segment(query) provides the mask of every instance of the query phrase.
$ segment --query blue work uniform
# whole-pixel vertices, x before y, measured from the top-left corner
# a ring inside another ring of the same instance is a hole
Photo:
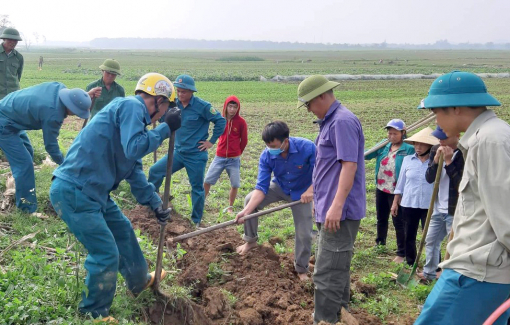
[[[153,185],[148,182],[142,167],[142,157],[157,149],[170,133],[167,123],[163,123],[153,130],[147,130],[147,126],[151,124],[151,118],[143,99],[139,95],[125,98],[117,98],[100,111],[79,134],[71,146],[63,164],[53,172],[55,177],[50,190],[50,199],[57,213],[66,223],[71,231],[89,252],[84,265],[87,271],[86,285],[88,289],[88,294],[82,293],[82,300],[79,306],[80,312],[91,313],[93,317],[107,317],[114,297],[118,271],[122,274],[130,291],[136,294],[142,291],[150,278],[147,265],[130,222],[111,198],[109,193],[117,188],[121,181],[125,180],[130,184],[132,193],[140,204],[148,205],[153,209],[159,207],[162,203]]]
[[[37,203],[35,187],[35,179],[33,165],[33,149],[25,130],[37,130],[42,129],[44,142],[46,150],[56,164],[61,164],[64,158],[58,144],[58,137],[60,129],[67,114],[67,110],[59,98],[59,91],[67,86],[58,82],[48,82],[8,94],[5,98],[0,101],[0,146],[9,162],[16,186],[16,204],[19,209],[29,213],[35,212],[37,208]]]
[[[206,141],[209,136],[208,131],[210,122],[214,123],[213,133],[209,141],[214,144],[224,131],[226,123],[225,118],[209,103],[197,97],[193,96],[188,104],[185,108],[180,101],[176,100],[177,107],[181,109],[182,125],[176,132],[175,147],[172,168],[172,174],[185,167],[192,190],[192,214],[191,218],[194,223],[199,223],[202,218],[205,200],[205,193],[203,185],[204,181],[205,169],[208,158],[208,152],[199,150],[200,141]],[[159,190],[165,176],[168,157],[167,154],[150,168],[149,175],[149,181]]]

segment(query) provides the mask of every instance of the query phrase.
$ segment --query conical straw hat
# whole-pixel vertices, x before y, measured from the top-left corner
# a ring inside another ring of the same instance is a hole
[[[426,127],[420,131],[409,138],[408,138],[403,141],[410,143],[419,142],[431,145],[434,145],[439,144],[439,140],[435,137],[432,135],[433,129],[429,127]]]

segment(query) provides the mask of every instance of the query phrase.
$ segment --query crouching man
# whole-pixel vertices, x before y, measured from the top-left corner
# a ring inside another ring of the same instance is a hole
[[[301,280],[308,280],[307,274],[311,248],[312,229],[313,225],[312,216],[312,202],[313,198],[312,181],[312,175],[315,162],[315,146],[313,142],[303,138],[289,137],[289,127],[283,122],[278,121],[267,124],[262,133],[262,138],[267,147],[262,153],[260,157],[257,183],[254,190],[245,198],[245,208],[237,214],[236,221],[245,216],[259,210],[272,203],[280,201],[290,202],[299,200],[304,204],[299,204],[292,207],[295,230],[295,259],[294,263],[296,272]],[[257,245],[258,218],[253,218],[244,222],[244,236],[245,244],[237,248],[237,253],[244,254]],[[273,173],[274,178],[270,179]]]
[[[149,275],[147,264],[130,222],[111,198],[109,193],[116,189],[121,181],[125,180],[130,184],[132,193],[140,204],[152,207],[159,222],[166,222],[170,216],[170,209],[163,210],[161,200],[157,194],[153,185],[148,182],[143,170],[142,157],[157,149],[173,130],[180,128],[180,111],[176,109],[168,110],[173,89],[171,82],[163,74],[151,73],[145,75],[139,80],[135,90],[136,95],[125,98],[117,98],[99,112],[79,134],[71,146],[65,160],[59,168],[54,171],[54,178],[50,191],[50,199],[58,215],[68,226],[70,230],[89,252],[85,262],[87,294],[83,291],[79,309],[84,314],[90,313],[92,317],[111,322],[116,320],[109,316],[109,311],[116,289],[117,273],[121,273],[127,284],[128,289],[135,295],[153,284],[154,272]],[[147,130],[147,126],[161,117],[166,112],[165,121],[152,131]]]

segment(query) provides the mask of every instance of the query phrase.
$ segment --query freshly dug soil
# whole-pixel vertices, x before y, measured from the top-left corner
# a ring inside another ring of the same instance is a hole
[[[167,304],[159,301],[148,310],[152,322],[165,324],[236,324],[257,325],[312,324],[313,302],[313,282],[301,282],[294,271],[293,254],[279,255],[270,244],[261,245],[242,255],[235,253],[235,248],[244,243],[234,226],[204,234],[181,242],[181,248],[187,252],[177,265],[183,271],[178,276],[179,285],[191,286],[195,302],[186,302],[180,301]],[[148,218],[146,207],[137,207],[126,213],[135,227],[148,234],[157,241],[159,234],[159,226],[154,218]],[[194,230],[189,221],[175,214],[166,228],[167,247],[176,247],[168,239]],[[378,318],[363,311],[354,310],[353,314],[360,324],[383,324]],[[271,240],[273,245],[281,240]]]

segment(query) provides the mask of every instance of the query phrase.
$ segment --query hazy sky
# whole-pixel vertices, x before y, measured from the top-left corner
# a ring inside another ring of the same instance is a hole
[[[88,41],[100,37],[162,37],[219,40],[268,40],[273,41],[351,43],[432,43],[439,39],[446,39],[452,43],[469,42],[475,43],[496,42],[510,42],[510,0],[314,0],[269,0],[247,1],[224,0],[154,1],[112,0],[63,1],[57,0],[3,0],[0,9],[0,14],[7,14],[16,28],[33,39],[34,32],[44,35],[48,41]]]

